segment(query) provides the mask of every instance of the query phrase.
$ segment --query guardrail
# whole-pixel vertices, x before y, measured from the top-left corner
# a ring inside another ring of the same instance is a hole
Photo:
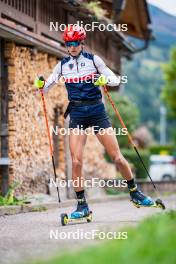
[[[154,183],[158,191],[164,193],[168,193],[166,192],[171,193],[176,192],[176,180],[169,180],[171,181],[167,180],[169,181],[154,181]],[[137,181],[139,188],[144,192],[148,193],[152,193],[154,190],[152,185],[148,180],[147,182],[143,181]]]
[[[172,193],[176,192],[176,180],[172,180],[168,181],[154,181],[154,183],[158,191],[162,193]],[[137,179],[137,183],[141,191],[143,191],[145,193],[153,193],[154,191],[154,189],[150,181],[138,180]],[[111,182],[115,182],[114,185],[116,187],[108,187],[107,185],[103,188],[108,189],[110,189],[111,188],[120,192],[123,192],[127,189],[125,188],[120,186],[119,179],[111,180],[104,179],[104,180],[106,183],[109,182],[111,186],[112,185]]]

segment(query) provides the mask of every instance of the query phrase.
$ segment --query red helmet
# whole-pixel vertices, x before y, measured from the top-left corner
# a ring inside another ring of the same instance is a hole
[[[81,41],[85,39],[86,37],[86,33],[84,29],[84,28],[81,27],[77,25],[69,25],[65,30],[63,35],[63,39],[65,42],[70,41]]]

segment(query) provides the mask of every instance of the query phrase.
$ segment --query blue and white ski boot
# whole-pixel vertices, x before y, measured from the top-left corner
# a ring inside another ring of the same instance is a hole
[[[71,213],[71,218],[75,218],[73,219],[77,218],[76,219],[85,217],[89,215],[89,208],[87,202],[86,203],[85,199],[81,199],[77,200],[78,202],[76,210]]]
[[[130,194],[131,200],[133,203],[137,208],[144,207],[155,207],[163,209],[165,209],[165,205],[163,203],[160,199],[158,199],[155,201],[150,197],[149,196],[145,196],[137,187],[137,184],[135,187],[128,189],[130,190]]]
[[[61,214],[61,223],[63,226],[68,224],[70,222],[80,222],[86,220],[87,222],[91,222],[92,220],[92,211],[90,211],[87,203],[85,199],[79,199],[77,200],[78,202],[77,207],[75,211],[74,211],[69,215],[65,214]]]

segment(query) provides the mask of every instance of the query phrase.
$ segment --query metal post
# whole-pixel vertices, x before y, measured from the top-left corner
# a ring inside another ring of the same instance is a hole
[[[161,106],[160,109],[160,145],[165,145],[166,143],[166,130],[167,126],[166,121],[166,112],[167,114],[165,106]]]

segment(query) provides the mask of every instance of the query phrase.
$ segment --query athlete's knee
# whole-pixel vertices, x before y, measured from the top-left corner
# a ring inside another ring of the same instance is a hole
[[[114,161],[117,166],[121,166],[125,165],[126,161],[122,154],[118,152],[116,152],[115,154],[114,152],[113,159]]]
[[[78,156],[72,156],[72,165],[75,167],[81,167],[83,162],[82,159],[82,157]]]

